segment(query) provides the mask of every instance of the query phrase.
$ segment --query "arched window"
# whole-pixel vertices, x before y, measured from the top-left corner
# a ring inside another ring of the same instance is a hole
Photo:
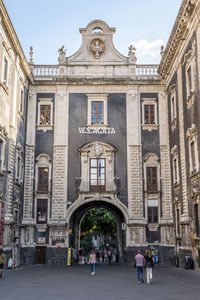
[[[103,34],[103,31],[101,27],[95,27],[92,31],[93,35],[94,34],[100,33]]]

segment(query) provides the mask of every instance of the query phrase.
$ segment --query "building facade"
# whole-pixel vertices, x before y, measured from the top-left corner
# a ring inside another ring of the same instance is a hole
[[[27,107],[29,82],[32,80],[31,70],[28,64],[4,5],[1,1],[0,12],[0,108],[0,196],[0,214],[1,218],[0,245],[3,245],[9,256],[13,256],[18,266],[20,263],[20,233],[21,211],[23,200],[23,187],[25,159],[24,152],[26,128],[27,117],[26,113]]]
[[[63,45],[59,50],[58,65],[34,65],[33,49],[30,50],[30,60],[28,65],[17,39],[21,55],[17,54],[20,77],[18,86],[17,75],[11,77],[11,86],[24,99],[23,112],[15,110],[15,137],[9,140],[12,130],[12,105],[8,107],[9,119],[5,118],[6,114],[2,113],[2,134],[1,143],[2,171],[0,175],[2,191],[1,202],[6,209],[3,215],[4,225],[3,245],[7,252],[14,248],[16,239],[21,253],[20,262],[24,264],[45,263],[51,264],[66,263],[66,254],[69,247],[78,249],[80,245],[80,223],[84,214],[93,207],[103,207],[112,212],[117,221],[117,230],[118,250],[121,261],[132,262],[136,249],[150,247],[158,250],[160,263],[173,263],[176,255],[182,263],[186,254],[192,255],[198,268],[199,202],[199,170],[198,133],[199,129],[198,78],[199,71],[198,60],[199,55],[198,46],[199,1],[183,1],[166,49],[162,53],[161,65],[138,65],[134,47],[130,45],[128,56],[123,56],[113,45],[113,36],[116,30],[101,20],[92,21],[84,28],[80,28],[82,43],[79,50],[69,57]],[[16,211],[16,201],[18,206],[20,227],[16,231],[14,222]],[[18,105],[17,97],[12,91],[7,101],[13,101]],[[5,77],[5,59],[2,54],[2,73]],[[7,31],[2,37],[2,50],[5,45]],[[7,14],[1,21],[2,29],[8,18]],[[11,159],[7,156],[11,154],[15,162],[11,168]],[[5,91],[2,76],[1,94]],[[14,46],[6,43],[7,49]],[[2,2],[1,11],[6,10]],[[24,81],[23,90],[19,85]],[[10,34],[17,38],[13,31]]]
[[[199,199],[200,186],[199,177],[199,163],[200,155],[199,151],[200,147],[199,135],[200,131],[199,113],[200,109],[199,100],[199,58],[200,52],[199,39],[200,29],[199,25],[200,11],[199,1],[183,1],[159,68],[160,75],[165,77],[166,87],[166,93],[168,96],[168,104],[169,138],[171,157],[173,210],[175,225],[175,251],[179,260],[180,265],[184,265],[184,259],[186,255],[191,255],[195,262],[196,267],[200,267],[199,228],[199,214],[200,216]]]

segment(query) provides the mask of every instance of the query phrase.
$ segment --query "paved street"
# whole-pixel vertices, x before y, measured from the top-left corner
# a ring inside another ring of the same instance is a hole
[[[92,277],[90,274],[90,269],[88,265],[77,266],[73,267],[57,267],[38,265],[35,266],[26,266],[12,271],[4,270],[4,276],[0,281],[0,299],[13,300],[45,299],[49,300],[54,299],[59,300],[63,299],[68,300],[103,300],[134,300],[143,300],[147,299],[162,300],[184,300],[199,299],[200,291],[200,272],[189,270],[185,270],[160,266],[154,268],[154,281],[151,285],[143,284],[137,284],[136,275],[136,271],[133,266],[115,265],[110,266],[106,265],[101,265],[97,266],[96,274]]]

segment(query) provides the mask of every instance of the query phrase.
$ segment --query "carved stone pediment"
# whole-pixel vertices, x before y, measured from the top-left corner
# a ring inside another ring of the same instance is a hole
[[[109,144],[104,143],[97,141],[96,142],[90,143],[83,146],[78,149],[80,153],[88,153],[89,151],[90,155],[92,155],[96,157],[98,157],[105,153],[114,152],[117,150],[116,148]]]
[[[107,64],[109,65],[113,63],[116,64],[128,64],[128,57],[123,56],[115,47],[113,43],[113,34],[115,33],[115,29],[108,26],[104,21],[98,20],[94,20],[88,24],[86,28],[80,28],[80,32],[82,36],[82,44],[80,48],[76,53],[69,57],[67,57],[67,65],[84,65],[88,64],[92,65],[101,64],[105,65]]]

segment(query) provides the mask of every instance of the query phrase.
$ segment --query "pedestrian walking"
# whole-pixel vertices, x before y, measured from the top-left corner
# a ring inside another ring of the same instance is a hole
[[[109,248],[107,253],[108,255],[109,265],[111,265],[112,257],[112,253],[110,249]]]
[[[151,254],[150,250],[148,249],[145,256],[144,255],[145,267],[146,271],[147,283],[148,285],[152,280],[152,269],[154,265],[154,260],[152,255]]]
[[[0,279],[2,277],[2,273],[3,269],[6,264],[6,257],[4,253],[3,249],[0,249]]]
[[[135,262],[136,266],[137,274],[138,283],[144,282],[143,277],[143,270],[144,260],[144,256],[142,255],[140,250],[138,250],[138,254],[135,257]]]
[[[94,275],[95,273],[95,269],[96,259],[96,255],[94,250],[92,250],[89,258],[89,264],[91,264],[91,275]]]

